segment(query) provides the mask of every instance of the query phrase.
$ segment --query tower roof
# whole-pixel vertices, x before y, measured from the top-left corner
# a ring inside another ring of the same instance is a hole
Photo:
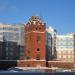
[[[31,16],[32,17],[28,20],[31,22],[32,21],[41,21],[41,18],[38,16]]]

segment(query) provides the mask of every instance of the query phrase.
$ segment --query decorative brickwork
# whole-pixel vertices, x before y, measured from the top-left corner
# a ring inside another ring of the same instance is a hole
[[[46,66],[46,61],[42,60],[18,60],[17,63],[18,67],[42,67]]]

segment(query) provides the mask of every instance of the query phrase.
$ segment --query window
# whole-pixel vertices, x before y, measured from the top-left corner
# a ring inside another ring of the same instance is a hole
[[[6,57],[6,60],[8,60],[8,57]]]
[[[37,48],[37,51],[40,51],[40,48]]]
[[[72,59],[74,59],[74,57],[75,56],[71,55]]]
[[[10,52],[10,55],[13,56],[13,54],[14,53]]]
[[[30,35],[30,41],[32,39]]]
[[[27,67],[30,67],[30,64],[27,64]]]
[[[61,58],[61,55],[58,55],[58,58]]]
[[[37,54],[36,59],[36,60],[40,60],[40,54]]]
[[[28,54],[30,54],[30,51],[28,49]]]
[[[61,54],[61,51],[58,51],[58,54]]]
[[[37,40],[38,45],[40,42],[40,40]]]
[[[68,58],[71,58],[71,55],[68,55]]]
[[[41,30],[41,28],[38,29]]]
[[[37,43],[40,43],[41,39],[41,37],[39,36],[37,36]]]
[[[6,51],[8,51],[8,47],[6,47]]]
[[[6,52],[6,56],[8,56],[8,52]]]
[[[63,55],[63,58],[66,58],[66,55]]]
[[[36,57],[36,60],[40,60],[40,57]]]
[[[38,28],[35,29],[38,30]]]
[[[68,54],[71,54],[71,52],[72,51],[68,50]]]
[[[27,56],[27,59],[30,59],[32,57]]]

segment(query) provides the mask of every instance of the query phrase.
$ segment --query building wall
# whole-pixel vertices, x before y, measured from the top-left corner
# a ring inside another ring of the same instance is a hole
[[[20,45],[18,45],[18,60],[24,60],[25,55],[24,54],[24,46]]]
[[[2,56],[3,54],[3,43],[4,42],[0,41],[0,60],[4,59],[3,58]]]
[[[53,27],[48,27],[46,30],[46,43],[47,53],[48,57],[47,55],[48,59],[48,60],[52,60],[56,59],[56,36],[57,32],[56,29],[52,28]]]
[[[75,63],[75,33],[74,35],[74,65]]]
[[[24,35],[25,37],[24,32],[24,24],[19,24],[18,29],[19,36],[18,39],[19,37],[18,44],[19,56],[19,60],[23,60],[25,56],[24,53]]]
[[[48,60],[52,60],[52,37],[50,33],[46,32],[46,58],[47,62]]]
[[[46,66],[46,61],[44,60],[17,60],[17,66],[20,67],[41,67],[42,65],[42,67]]]
[[[74,57],[75,59],[74,52],[74,38],[73,34],[71,35],[72,34],[69,34],[65,35],[57,35],[57,42],[56,46],[57,54],[57,60],[59,60],[69,62],[74,62]]]
[[[11,42],[7,41],[9,42],[3,42],[3,49],[4,51],[3,56],[4,56],[3,60],[17,60],[18,58],[18,52],[19,54],[18,50],[18,46],[16,42]]]
[[[73,62],[69,62],[59,61],[48,61],[48,67],[51,68],[53,67],[58,68],[69,69],[73,69],[74,67],[74,63]]]
[[[22,51],[23,53],[25,52],[23,52],[24,51],[24,37],[23,36],[25,35],[23,33],[24,32],[24,29],[23,28],[24,28],[24,25],[21,25],[21,24],[20,25],[0,24],[0,42],[3,42],[3,44],[2,44],[2,50],[1,50],[2,52],[0,52],[0,53],[3,53],[2,57],[4,57],[1,60],[10,59],[10,60],[15,60],[17,58],[17,59],[20,59],[20,57],[22,58],[21,54],[22,54]],[[14,55],[14,49],[15,51],[17,53],[16,56]],[[18,48],[19,46],[23,47],[23,48],[21,48],[20,49]],[[15,58],[11,56],[11,54],[15,56]],[[8,57],[6,58],[6,55],[8,55]],[[18,55],[18,58],[16,57]],[[8,50],[8,51],[7,51]],[[20,53],[21,53],[21,54]],[[9,55],[8,54],[9,54]],[[20,57],[19,56],[20,56]]]
[[[4,41],[4,40],[8,41],[12,41],[16,42],[20,45],[24,45],[24,38],[23,40],[24,36],[24,24],[14,24],[16,25],[10,24],[0,24],[0,41]]]

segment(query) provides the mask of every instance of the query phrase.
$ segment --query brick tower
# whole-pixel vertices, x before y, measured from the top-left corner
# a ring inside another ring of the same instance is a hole
[[[34,67],[41,66],[46,66],[46,47],[45,49],[46,43],[46,35],[45,28],[46,30],[45,26],[45,22],[44,24],[38,16],[32,16],[29,20],[29,21],[25,26],[25,59],[27,63],[26,67],[27,65],[30,66]]]

